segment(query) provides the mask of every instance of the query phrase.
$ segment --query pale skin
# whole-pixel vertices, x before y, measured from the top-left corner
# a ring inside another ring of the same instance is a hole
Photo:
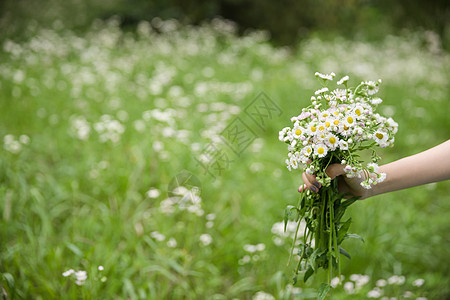
[[[368,190],[363,188],[360,184],[363,178],[346,178],[344,170],[345,165],[337,164],[330,165],[326,170],[327,175],[333,179],[338,177],[338,183],[339,191],[345,193],[349,193],[355,196],[360,196],[360,199],[368,198],[376,195],[404,189],[430,183],[442,181],[450,179],[450,139],[444,143],[422,152],[387,164],[380,167],[380,172],[386,173],[387,177],[383,182],[376,185]],[[309,189],[314,192],[318,192],[321,186],[316,180],[315,176],[303,173],[302,177],[304,184],[299,187],[299,193],[305,189]]]

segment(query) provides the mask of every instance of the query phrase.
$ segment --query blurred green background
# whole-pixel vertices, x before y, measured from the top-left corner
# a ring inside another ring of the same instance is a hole
[[[382,78],[380,114],[393,117],[400,125],[394,148],[379,150],[383,164],[427,149],[450,138],[449,97],[449,8],[445,1],[281,1],[150,1],[70,1],[4,1],[0,3],[0,138],[0,294],[3,299],[311,299],[325,275],[320,273],[305,284],[292,285],[292,266],[286,266],[292,236],[279,230],[286,205],[296,205],[301,172],[289,172],[284,165],[287,148],[278,139],[278,130],[290,124],[289,118],[299,113],[320,84],[314,79],[314,72],[335,72],[338,78],[349,74],[352,87],[361,81]],[[366,242],[350,241],[343,242],[353,260],[343,260],[344,285],[333,289],[329,299],[364,299],[372,297],[383,299],[448,299],[450,295],[450,186],[448,181],[382,195],[356,203],[346,214],[354,219],[350,231],[362,235]],[[255,138],[238,156],[216,137],[238,118],[250,128]],[[262,91],[282,112],[267,118],[260,127],[245,112]],[[212,168],[208,175],[198,163],[217,146],[230,161],[222,171]],[[66,273],[70,269],[87,272],[87,277]]]

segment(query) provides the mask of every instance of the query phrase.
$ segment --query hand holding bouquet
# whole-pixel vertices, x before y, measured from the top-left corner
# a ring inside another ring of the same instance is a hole
[[[325,172],[328,166],[335,164],[341,164],[346,177],[358,179],[362,188],[368,189],[384,180],[387,175],[379,172],[377,162],[380,158],[375,151],[376,147],[387,147],[393,144],[398,125],[392,118],[385,118],[374,111],[383,100],[375,96],[378,91],[381,80],[377,82],[369,81],[362,82],[355,88],[348,88],[348,76],[344,77],[336,83],[343,88],[330,91],[326,84],[335,78],[335,73],[327,74],[315,73],[316,77],[323,83],[323,87],[315,92],[315,96],[311,96],[311,105],[303,109],[300,115],[290,118],[293,126],[282,129],[279,133],[279,140],[288,144],[288,157],[285,162],[289,170],[303,168],[306,174],[315,175],[318,186],[311,185],[309,181],[305,180],[310,189],[303,188],[298,206],[288,206],[286,210],[285,223],[290,219],[297,221],[300,229],[300,222],[304,222],[305,226],[303,232],[297,232],[292,246],[291,255],[299,237],[303,237],[297,254],[299,259],[294,278],[296,282],[299,272],[304,272],[304,282],[321,267],[328,271],[328,284],[322,284],[319,294],[325,297],[330,287],[329,283],[333,274],[333,268],[340,272],[340,254],[351,257],[340,245],[347,238],[361,238],[357,235],[347,233],[352,219],[342,221],[346,208],[358,199],[352,195],[339,193],[337,180],[333,180]],[[371,151],[371,162],[365,165],[359,156],[361,150]]]

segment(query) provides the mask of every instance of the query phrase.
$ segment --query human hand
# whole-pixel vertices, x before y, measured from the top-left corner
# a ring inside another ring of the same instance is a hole
[[[345,165],[337,164],[331,164],[325,171],[328,176],[332,179],[337,177],[338,183],[338,188],[340,193],[349,193],[355,196],[361,197],[358,199],[364,199],[370,197],[370,190],[365,189],[361,186],[361,182],[365,179],[364,175],[362,174],[361,178],[356,177],[350,178],[343,176],[345,173],[344,169]],[[316,180],[316,176],[303,173],[302,177],[304,184],[299,187],[298,191],[301,192],[307,189],[311,190],[313,192],[317,193],[322,185]]]

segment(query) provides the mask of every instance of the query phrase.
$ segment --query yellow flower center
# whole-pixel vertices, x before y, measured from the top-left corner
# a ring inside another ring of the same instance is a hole
[[[324,131],[325,129],[325,127],[323,125],[319,127],[319,131]]]
[[[311,151],[311,148],[308,148],[307,151],[308,154],[311,153],[312,149]]]
[[[298,128],[295,132],[296,135],[298,136],[302,134],[302,131],[299,129]]]
[[[328,114],[323,114],[322,116],[325,118],[329,116]]]
[[[315,132],[317,128],[315,126],[311,126],[311,131],[314,132]]]
[[[296,161],[294,159],[292,163],[294,164],[292,165],[296,165]]]
[[[379,139],[383,139],[384,135],[381,133],[376,133],[376,137]]]
[[[320,149],[319,147],[317,151],[319,154],[323,154],[324,152],[324,148],[320,147]]]
[[[325,125],[327,128],[330,127],[331,123],[327,121],[326,123],[325,121]]]
[[[334,125],[339,125],[339,120],[335,120],[334,123]]]
[[[330,137],[329,140],[330,143],[333,144],[337,141],[336,140],[335,137]]]
[[[355,112],[359,117],[361,115],[361,111],[358,109],[356,109]]]
[[[354,122],[353,118],[352,117],[348,117],[347,120],[348,123],[351,124]]]
[[[335,111],[334,113],[337,117],[339,114],[339,112]]]
[[[348,130],[349,128],[349,126],[348,128],[345,124],[344,126],[344,130]]]

